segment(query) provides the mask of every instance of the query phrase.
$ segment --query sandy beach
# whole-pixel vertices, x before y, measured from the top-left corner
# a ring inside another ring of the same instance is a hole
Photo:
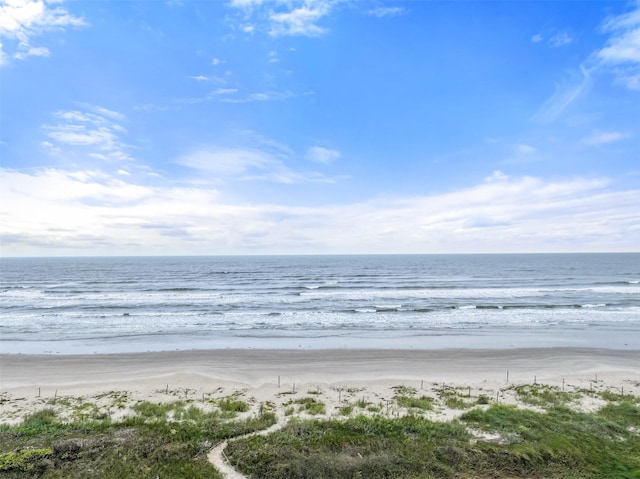
[[[1,355],[0,422],[9,423],[17,421],[26,413],[60,398],[91,399],[102,407],[109,408],[108,398],[115,394],[124,395],[129,405],[141,400],[164,402],[187,399],[193,400],[241,394],[255,409],[267,402],[279,410],[295,395],[316,394],[327,406],[327,416],[337,415],[338,408],[352,400],[364,400],[373,404],[383,404],[393,398],[397,386],[407,386],[427,395],[435,395],[443,388],[453,388],[473,396],[485,395],[501,402],[517,402],[511,386],[522,384],[544,384],[574,391],[583,389],[640,395],[640,351],[561,348],[486,350],[455,349],[410,351],[404,350],[219,350],[100,355]],[[433,412],[434,417],[450,418],[456,412],[440,409]],[[598,405],[584,403],[583,407],[590,409]]]

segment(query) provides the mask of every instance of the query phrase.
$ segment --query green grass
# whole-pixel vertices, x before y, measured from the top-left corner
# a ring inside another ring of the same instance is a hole
[[[437,392],[441,400],[447,408],[460,410],[464,409],[468,409],[479,403],[480,397],[476,400],[471,400],[469,394],[467,394],[463,397],[461,393],[457,389],[449,387],[444,387]],[[468,400],[464,400],[465,396]]]
[[[345,416],[349,416],[353,413],[354,409],[354,406],[352,405],[347,405],[339,408],[339,411],[341,415]]]
[[[452,471],[437,446],[439,439],[452,447],[468,443],[468,433],[459,423],[436,423],[410,416],[393,420],[380,417],[359,416],[348,420],[313,421],[293,421],[285,428],[266,437],[258,436],[231,442],[227,450],[227,455],[245,474],[254,478],[286,479],[290,478],[309,479],[313,478],[336,479],[360,477],[373,479],[382,478],[411,478],[441,476]]]
[[[427,410],[431,410],[433,407],[433,398],[427,397],[428,396],[415,397],[402,395],[396,397],[396,401],[399,407],[410,409]]]
[[[0,478],[81,478],[96,477],[108,479],[128,477],[155,478],[221,478],[220,474],[206,459],[206,453],[219,441],[266,428],[275,423],[275,415],[270,412],[243,420],[228,420],[222,412],[205,412],[185,402],[162,404],[139,402],[132,407],[134,414],[116,423],[107,418],[98,420],[73,416],[70,422],[62,422],[53,410],[47,409],[28,416],[20,425],[0,427]]]
[[[577,477],[640,478],[640,437],[628,429],[637,424],[640,412],[633,403],[611,404],[599,412],[590,414],[577,412],[563,406],[553,407],[544,413],[518,409],[512,406],[494,405],[485,411],[475,410],[465,413],[460,419],[477,428],[502,435],[508,441],[507,445],[485,444],[481,450],[487,454],[486,463],[518,474],[535,473],[553,477],[565,477],[569,470]]]
[[[69,402],[72,414],[58,415],[55,409],[45,409],[27,416],[20,425],[0,425],[0,478],[7,478],[163,478],[221,478],[220,474],[206,460],[206,453],[222,439],[234,438],[226,452],[232,463],[253,479],[317,479],[321,478],[420,479],[448,478],[465,479],[547,478],[552,479],[640,479],[640,403],[635,396],[612,394],[609,401],[599,412],[590,413],[578,412],[567,407],[586,393],[564,393],[556,389],[527,386],[515,391],[518,395],[541,406],[541,410],[520,409],[514,406],[495,404],[467,411],[456,421],[434,422],[422,417],[422,409],[433,405],[435,400],[405,389],[395,399],[416,414],[393,419],[377,414],[351,416],[357,410],[355,402],[339,409],[347,417],[321,420],[292,418],[286,427],[267,436],[238,437],[266,428],[276,422],[271,405],[263,405],[256,417],[229,420],[238,413],[217,408],[207,412],[188,400],[164,404],[141,401],[131,405],[132,414],[116,422],[84,399]],[[285,407],[309,414],[325,414],[325,406],[315,395],[291,400]],[[444,388],[439,401],[462,399],[462,395]],[[241,402],[237,396],[230,396],[218,401]],[[379,408],[367,402],[367,408]],[[467,400],[481,402],[481,397]]]
[[[545,385],[522,385],[513,387],[517,398],[524,403],[544,408],[555,406],[566,405],[579,399],[579,395],[569,393],[560,390],[559,388]]]
[[[394,419],[361,416],[327,421],[295,420],[281,430],[267,436],[256,436],[231,442],[226,453],[245,474],[255,479],[376,478],[398,479],[457,478],[585,478],[640,479],[640,410],[633,401],[610,404],[597,413],[580,413],[563,406],[552,406],[545,413],[497,404],[485,410],[474,409],[463,414],[459,421],[437,423],[415,415]],[[487,432],[487,439],[471,437],[466,427]]]
[[[315,398],[310,397],[295,399],[294,403],[299,405],[299,411],[304,412],[311,415],[324,415],[326,412],[325,404]]]
[[[217,401],[217,404],[220,409],[225,412],[247,412],[249,409],[249,405],[245,402],[241,400],[231,397],[233,398],[225,398],[221,400]]]
[[[40,449],[26,449],[0,454],[0,471],[27,472],[35,472],[43,467],[43,460],[54,452],[49,448],[42,448]]]

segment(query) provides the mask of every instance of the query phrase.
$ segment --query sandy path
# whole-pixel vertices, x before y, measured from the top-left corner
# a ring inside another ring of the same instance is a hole
[[[224,452],[227,446],[229,441],[225,440],[214,447],[207,455],[208,461],[214,465],[222,474],[225,479],[248,479],[247,476],[243,475],[233,467]],[[284,427],[287,424],[282,416],[277,415],[277,422],[273,425],[266,429],[248,434],[233,439],[231,440],[236,440],[259,435],[267,435]]]

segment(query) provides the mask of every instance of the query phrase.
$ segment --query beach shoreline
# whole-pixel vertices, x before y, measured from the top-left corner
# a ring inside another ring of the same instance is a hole
[[[0,354],[1,373],[0,388],[4,389],[34,385],[52,385],[105,384],[158,377],[174,374],[193,374],[214,380],[235,381],[255,387],[275,381],[278,376],[300,381],[333,382],[344,380],[407,379],[430,379],[456,381],[500,380],[509,369],[512,380],[524,380],[533,377],[553,379],[561,375],[589,374],[600,372],[626,372],[640,374],[640,350],[625,350],[594,348],[547,347],[542,348],[494,349],[447,349],[433,350],[365,349],[293,350],[289,349],[224,349],[78,355],[52,355]]]
[[[0,379],[0,422],[15,422],[20,416],[43,407],[56,398],[99,398],[115,392],[124,392],[132,404],[138,401],[164,402],[177,400],[218,397],[241,394],[253,404],[273,403],[281,407],[289,395],[323,391],[329,415],[336,412],[347,397],[337,391],[354,391],[373,402],[388,401],[400,385],[427,392],[441,386],[469,390],[469,394],[494,396],[507,402],[509,387],[520,384],[542,384],[574,391],[594,389],[640,395],[640,350],[619,350],[576,348],[528,348],[524,349],[361,350],[257,350],[253,349],[203,350],[97,355],[42,355],[0,354]]]

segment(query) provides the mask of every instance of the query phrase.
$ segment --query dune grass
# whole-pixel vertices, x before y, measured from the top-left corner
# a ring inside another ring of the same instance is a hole
[[[445,474],[453,470],[441,459],[437,447],[430,447],[440,440],[452,445],[469,443],[469,433],[459,423],[435,423],[411,416],[394,419],[360,416],[348,420],[310,421],[294,420],[283,429],[266,437],[256,436],[230,443],[227,452],[233,463],[237,463],[245,474],[255,478],[348,478],[357,477],[376,478],[399,477],[432,477],[424,474]]]
[[[116,421],[86,400],[68,401],[73,413],[64,414],[47,405],[47,409],[28,415],[21,424],[0,426],[0,478],[15,478],[221,478],[220,474],[206,459],[207,452],[220,441],[231,438],[226,453],[232,464],[253,479],[336,479],[341,478],[404,479],[451,478],[461,479],[514,478],[584,479],[589,478],[640,479],[640,398],[611,392],[605,401],[601,393],[579,391],[566,393],[555,388],[534,386],[522,386],[514,392],[525,407],[499,404],[467,396],[458,420],[435,422],[426,417],[435,399],[417,395],[417,390],[396,388],[396,405],[406,408],[407,415],[396,417],[382,414],[384,407],[372,405],[363,398],[364,409],[354,402],[337,408],[332,419],[303,418],[316,414],[326,416],[326,405],[315,396],[294,399],[282,406],[292,410],[285,427],[266,436],[245,434],[264,429],[275,423],[276,416],[271,405],[261,405],[259,414],[237,418],[246,404],[235,395],[199,404],[189,400],[161,404],[141,401],[131,405],[129,414]],[[587,393],[605,403],[597,412],[579,412],[575,406]],[[439,400],[464,399],[460,393],[446,390]]]
[[[207,412],[184,402],[165,404],[141,402],[132,407],[133,414],[118,422],[113,422],[108,418],[100,420],[73,419],[69,422],[63,422],[51,408],[27,416],[20,425],[0,427],[0,477],[13,478],[119,478],[131,477],[150,478],[221,478],[220,473],[206,460],[206,454],[218,441],[266,428],[276,421],[273,412],[242,420],[229,420],[229,415],[219,411]]]
[[[266,437],[256,436],[231,442],[227,453],[245,474],[261,479],[370,478],[512,478],[640,478],[640,410],[635,402],[623,401],[610,404],[597,413],[580,413],[563,406],[551,406],[545,413],[495,403],[486,409],[478,408],[465,412],[458,421],[434,422],[420,416],[407,416],[396,419],[360,416],[347,419],[324,421],[292,421],[287,427]]]

